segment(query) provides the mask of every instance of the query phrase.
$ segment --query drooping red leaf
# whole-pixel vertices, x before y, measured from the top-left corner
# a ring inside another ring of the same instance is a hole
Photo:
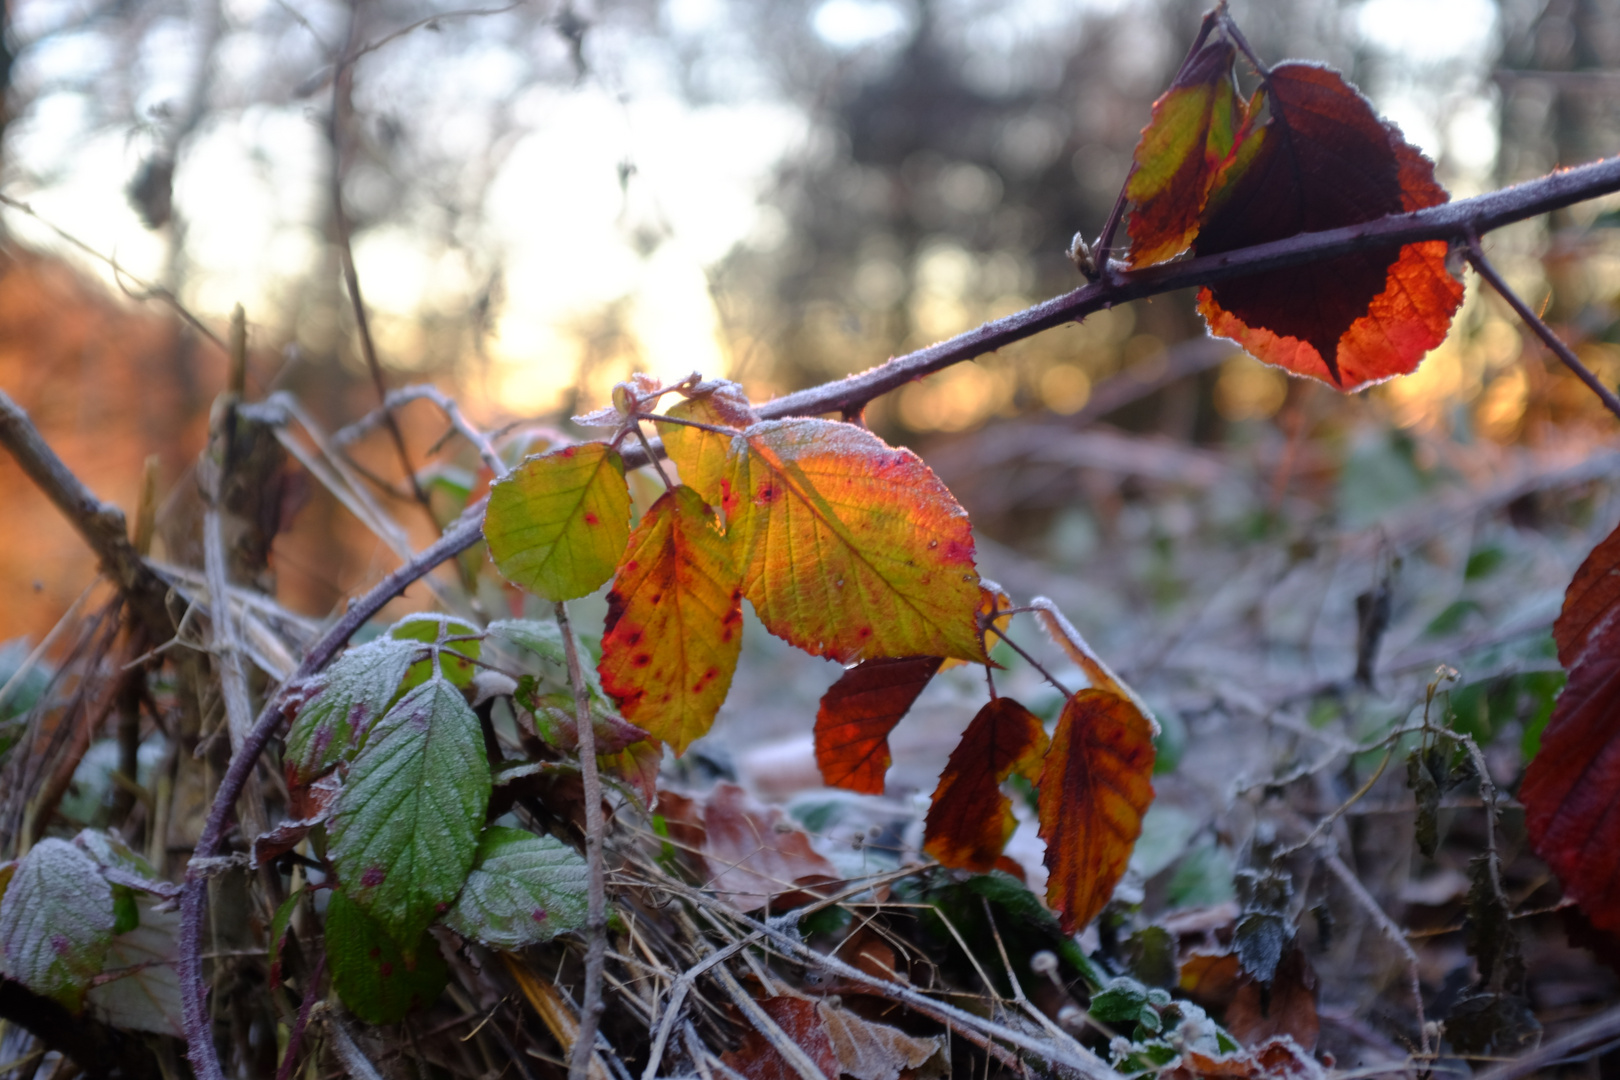
[[[1265,84],[1270,118],[1240,135],[1240,147],[1218,181],[1193,249],[1200,255],[1213,255],[1302,233],[1352,225],[1446,201],[1446,193],[1434,180],[1432,164],[1410,145],[1336,72],[1311,64],[1289,63],[1273,68]],[[1413,370],[1426,352],[1441,343],[1462,297],[1462,284],[1447,271],[1445,242],[1427,242],[1358,252],[1331,260],[1219,282],[1200,291],[1199,306],[1213,333],[1233,339],[1260,359],[1328,382],[1346,391]]]
[[[782,1031],[791,1043],[800,1047],[828,1080],[836,1080],[840,1073],[839,1062],[817,1003],[808,999],[774,995],[758,1002],[761,1009]],[[800,1074],[756,1027],[750,1023],[745,1030],[741,1046],[722,1055],[721,1062],[746,1080],[801,1080]]]
[[[678,756],[692,740],[707,732],[728,692],[740,650],[742,625],[740,573],[704,499],[693,489],[682,484],[659,498],[635,529],[609,595],[599,671],[604,689],[616,699],[625,718],[656,738],[669,742]]]
[[[1155,755],[1150,722],[1130,700],[1106,690],[1087,689],[1071,698],[1062,712],[1044,760],[1038,786],[1039,834],[1046,843],[1045,863],[1049,871],[1047,902],[1059,915],[1065,934],[1080,930],[1102,910],[1123,874],[1153,794],[1151,778]]]
[[[1620,656],[1620,611],[1612,604],[1593,626],[1542,735],[1540,749],[1528,767],[1519,793],[1533,850],[1557,873],[1567,894],[1579,904],[1595,927],[1620,932],[1620,810]]]
[[[671,839],[699,855],[710,878],[706,885],[740,911],[751,911],[799,891],[803,887],[837,879],[837,868],[810,846],[808,834],[786,825],[780,808],[759,806],[738,785],[721,783],[701,803],[671,792],[659,792],[659,811],[664,818]]]
[[[1553,628],[1560,663],[1566,668],[1573,667],[1602,623],[1620,604],[1620,527],[1594,548],[1577,571],[1567,589],[1562,610]]]
[[[943,663],[938,656],[869,659],[848,670],[822,697],[815,726],[815,752],[824,783],[865,794],[883,794],[884,778],[892,760],[887,738]]]
[[[1141,132],[1126,193],[1134,205],[1129,226],[1130,239],[1129,266],[1139,267],[1171,258],[1186,248],[1199,229],[1199,221],[1219,169],[1230,157],[1247,108],[1237,92],[1233,75],[1234,45],[1220,38],[1204,45],[1186,61],[1167,91],[1154,103],[1151,122]]]
[[[1038,779],[1041,760],[1047,749],[1047,738],[1041,720],[1012,698],[1000,697],[988,702],[972,720],[952,754],[936,788],[925,823],[924,851],[946,866],[982,873],[993,869],[1016,825],[1009,800],[999,788],[1015,770],[1033,781]]]

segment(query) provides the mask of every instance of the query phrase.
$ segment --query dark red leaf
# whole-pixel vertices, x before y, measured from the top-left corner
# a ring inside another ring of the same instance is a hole
[[[940,656],[869,659],[850,669],[823,695],[815,727],[815,753],[825,784],[867,794],[883,794],[884,777],[892,759],[886,739],[942,665]]]
[[[1306,232],[1342,227],[1441,203],[1448,198],[1433,178],[1433,165],[1405,141],[1337,72],[1307,63],[1286,63],[1273,69],[1266,83],[1269,120],[1243,133],[1238,150],[1212,196],[1194,251],[1208,256]],[[1359,252],[1332,260],[1220,282],[1201,291],[1198,305],[1215,334],[1233,339],[1261,359],[1349,390],[1413,370],[1426,352],[1442,341],[1462,297],[1462,285],[1447,271],[1445,243],[1431,242]]]
[[[1620,658],[1620,622],[1612,605],[1591,632],[1542,735],[1540,750],[1527,769],[1519,792],[1533,849],[1558,874],[1566,893],[1583,908],[1595,927],[1620,932],[1620,814]]]
[[[708,886],[740,911],[754,911],[774,899],[780,907],[790,905],[798,888],[838,879],[837,869],[810,846],[808,834],[786,825],[780,808],[765,808],[753,802],[738,785],[720,783],[701,806],[687,797],[660,791],[658,804],[671,840],[699,854],[709,877]]]
[[[808,999],[776,996],[758,1001],[759,1006],[782,1030],[789,1040],[803,1050],[829,1080],[835,1080],[840,1074],[839,1061],[816,1002]],[[721,1062],[748,1080],[800,1080],[800,1075],[757,1029],[751,1025],[746,1029],[741,1047],[722,1055]]]
[[[999,788],[1015,770],[1035,781],[1048,742],[1041,720],[1012,698],[1001,697],[988,702],[974,718],[951,755],[935,791],[925,825],[924,850],[946,866],[984,873],[994,868],[1015,827],[1010,801]]]
[[[1576,573],[1567,589],[1562,610],[1553,628],[1560,663],[1567,669],[1573,667],[1584,651],[1591,637],[1620,603],[1620,528],[1617,528],[1591,552]]]

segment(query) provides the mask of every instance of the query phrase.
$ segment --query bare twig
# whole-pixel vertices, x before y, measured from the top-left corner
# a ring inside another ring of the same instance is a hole
[[[1431,1051],[1421,986],[1418,957],[1402,931],[1367,891],[1353,872],[1337,853],[1329,853],[1324,860],[1324,864],[1372,919],[1386,938],[1402,953],[1407,963],[1409,980],[1417,1024],[1420,1034],[1420,1049],[1426,1057]]]
[[[297,1062],[303,1036],[307,1027],[312,1009],[319,996],[319,988],[327,959],[324,949],[317,957],[313,969],[306,975],[306,984],[294,1025],[290,1032],[283,1060],[277,1071],[276,1080],[289,1080]]]
[[[1620,398],[1600,380],[1506,282],[1485,255],[1477,237],[1471,234],[1467,239],[1469,262],[1476,270],[1498,293],[1541,340],[1600,400],[1616,417],[1620,419]]]
[[[507,470],[487,435],[469,422],[454,399],[433,386],[419,384],[392,390],[386,394],[381,407],[334,433],[330,440],[333,447],[346,447],[377,427],[385,424],[392,411],[407,403],[418,400],[428,400],[438,407],[455,430],[477,450],[486,465],[498,476],[504,475]]]
[[[1501,1064],[1487,1071],[1476,1074],[1476,1080],[1514,1080],[1534,1074],[1557,1062],[1567,1060],[1579,1060],[1620,1036],[1620,1006],[1601,1013],[1567,1033],[1542,1045],[1518,1058]]]
[[[380,1073],[356,1042],[341,1017],[333,1013],[328,1015],[328,1026],[331,1032],[333,1050],[342,1063],[352,1080],[383,1080]]]
[[[102,569],[126,597],[140,624],[153,642],[168,638],[174,627],[164,604],[165,587],[140,556],[128,536],[125,515],[116,505],[101,501],[56,455],[24,412],[4,391],[0,391],[0,441],[34,482],[61,511],[101,560]]]
[[[571,1080],[587,1080],[598,1025],[604,1005],[602,991],[607,929],[603,841],[605,824],[601,804],[603,795],[596,757],[595,734],[589,705],[589,690],[564,601],[555,604],[556,617],[562,633],[570,681],[575,701],[579,760],[585,808],[588,879],[585,982],[580,1011],[580,1035],[572,1050],[569,1072]]]

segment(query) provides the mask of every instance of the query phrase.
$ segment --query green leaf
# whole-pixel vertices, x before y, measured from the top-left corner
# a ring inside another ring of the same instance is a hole
[[[481,836],[475,864],[457,901],[444,918],[444,924],[460,934],[494,948],[514,950],[584,926],[587,915],[587,863],[573,848],[552,836],[540,837],[519,829],[490,826]]]
[[[90,980],[100,972],[114,934],[115,917],[113,891],[90,857],[68,841],[48,837],[36,844],[20,862],[0,904],[0,970],[37,994],[52,998],[76,1013],[81,1007]]]
[[[411,949],[405,949],[343,892],[334,892],[327,910],[325,942],[337,992],[351,1012],[366,1023],[385,1024],[400,1021],[411,1009],[430,1007],[448,983],[449,969],[432,937],[421,930],[411,937]]]
[[[389,629],[387,637],[398,640],[421,642],[432,646],[447,638],[481,637],[483,631],[464,619],[432,613],[417,613],[405,617]],[[481,640],[459,640],[436,648],[442,675],[457,687],[467,687],[479,669],[474,662],[480,658]],[[412,663],[401,690],[407,692],[426,681],[433,674],[433,656]]]
[[[589,443],[530,458],[492,487],[483,530],[491,555],[501,573],[512,582],[554,602],[572,599],[592,593],[611,577],[628,543],[630,516],[630,499],[621,456],[603,443]]]
[[[478,720],[458,689],[445,679],[434,677],[404,697],[374,728],[352,766],[329,829],[331,859],[347,894],[401,941],[412,942],[457,895],[472,864],[491,789],[491,779]]]
[[[282,984],[284,975],[281,955],[290,926],[291,919],[304,895],[305,887],[301,886],[286,897],[274,913],[269,933],[268,950],[268,976],[272,988],[277,988]]]
[[[285,744],[283,763],[291,782],[307,785],[340,763],[352,758],[367,730],[392,702],[420,647],[418,643],[383,637],[346,652],[305,686],[303,704],[297,709]]]

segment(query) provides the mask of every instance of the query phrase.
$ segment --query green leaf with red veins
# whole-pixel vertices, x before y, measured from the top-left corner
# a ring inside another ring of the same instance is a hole
[[[352,758],[364,736],[393,700],[421,647],[416,643],[385,637],[347,651],[321,673],[305,684],[285,745],[283,763],[290,785],[307,785],[343,761]]]
[[[400,942],[412,942],[454,899],[472,865],[491,789],[491,778],[478,719],[456,686],[437,676],[404,696],[373,729],[353,763],[330,824],[330,854],[340,882],[350,897]]]
[[[740,578],[727,539],[721,535],[702,496],[684,484],[666,493],[652,506],[633,533],[626,557],[609,596],[599,671],[604,689],[616,699],[625,718],[656,738],[670,743],[677,754],[708,730],[727,695],[738,660],[742,627]]]
[[[76,1013],[81,1008],[89,981],[100,972],[113,937],[115,917],[113,891],[90,856],[68,841],[49,837],[37,843],[19,863],[0,903],[0,972],[39,995],[52,998]]]
[[[609,581],[624,551],[629,534],[630,500],[621,455],[604,444],[588,443],[529,458],[492,487],[483,529],[492,558],[506,579],[550,601],[564,601],[587,595]]]
[[[583,928],[587,917],[587,863],[573,848],[552,836],[541,837],[519,829],[491,826],[481,836],[476,861],[459,898],[443,918],[446,927],[495,949],[513,950],[552,939],[556,934]]]
[[[409,938],[408,949],[341,891],[334,893],[326,913],[325,946],[332,970],[334,986],[347,1008],[363,1021],[373,1024],[396,1023],[414,1009],[431,1007],[448,982],[448,967],[431,935],[421,931]]]
[[[726,479],[725,508],[743,570],[743,590],[768,630],[810,653],[848,663],[879,656],[937,656],[986,661],[975,619],[980,596],[971,530],[966,513],[927,466],[912,451],[890,447],[865,428],[835,421],[802,419],[760,423],[733,440]]]

